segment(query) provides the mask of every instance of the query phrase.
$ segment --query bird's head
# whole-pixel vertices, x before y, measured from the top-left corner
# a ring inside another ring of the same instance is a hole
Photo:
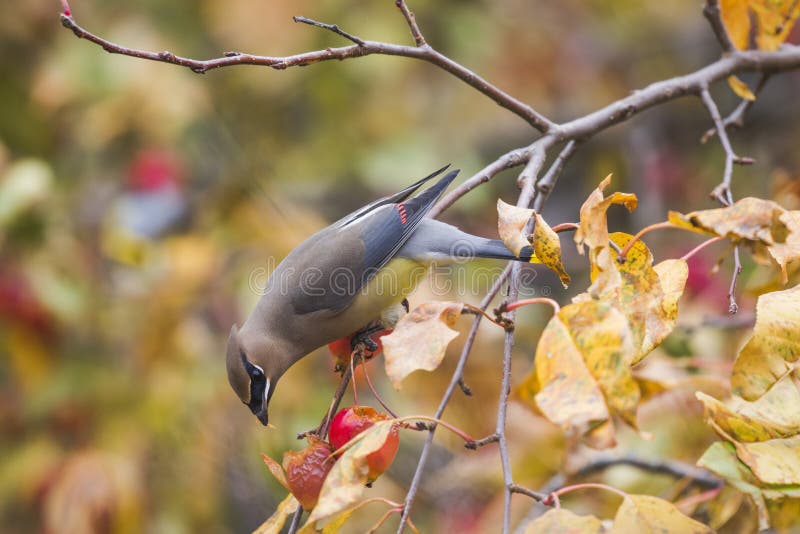
[[[230,385],[242,402],[246,404],[263,425],[268,425],[268,403],[275,389],[278,380],[286,370],[283,355],[277,350],[275,345],[263,339],[253,343],[248,343],[246,336],[234,325],[231,330],[227,345],[226,361],[227,373]]]

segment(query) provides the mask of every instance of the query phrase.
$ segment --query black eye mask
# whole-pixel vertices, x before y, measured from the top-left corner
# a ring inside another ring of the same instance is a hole
[[[266,381],[266,377],[260,369],[248,361],[244,353],[240,353],[243,364],[250,378],[250,399],[248,406],[254,414],[261,410],[265,400],[264,398]]]

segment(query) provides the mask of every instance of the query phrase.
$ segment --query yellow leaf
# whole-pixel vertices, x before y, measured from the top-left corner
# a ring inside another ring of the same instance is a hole
[[[401,318],[392,333],[381,338],[384,353],[386,372],[394,387],[400,389],[402,381],[409,374],[419,369],[431,371],[437,368],[443,360],[448,343],[459,334],[451,328],[459,317],[463,307],[463,303],[447,302],[429,302],[419,306]]]
[[[761,482],[772,485],[800,485],[800,434],[790,438],[776,439],[761,442],[745,443],[734,442],[739,459],[746,464]]]
[[[287,518],[297,510],[299,504],[292,494],[290,493],[278,506],[273,515],[253,531],[253,534],[279,534],[282,530]]]
[[[796,0],[750,0],[750,6],[755,16],[757,23],[756,44],[759,49],[772,51],[777,50],[790,34],[794,24],[800,14],[800,7]]]
[[[756,96],[750,89],[747,84],[735,75],[732,75],[727,78],[727,81],[730,87],[736,95],[745,100],[752,101],[756,101]]]
[[[708,235],[718,236],[736,241],[747,241],[758,242],[768,245],[785,242],[789,232],[787,225],[780,219],[785,210],[775,202],[751,197],[747,197],[740,200],[731,206],[715,209],[697,211],[686,214],[670,211],[668,217],[669,221],[677,227]]]
[[[749,41],[751,28],[751,24],[747,0],[721,0],[720,5],[722,19],[728,34],[735,47],[741,50],[746,50],[749,46]]]
[[[559,277],[563,286],[567,288],[570,282],[570,276],[566,271],[562,262],[560,240],[557,233],[547,224],[540,214],[535,213],[534,241],[533,243],[535,255],[538,260],[556,273]]]
[[[677,318],[677,302],[682,294],[688,274],[688,268],[685,261],[678,259],[665,261],[654,268],[651,252],[642,241],[637,241],[627,253],[625,262],[619,264],[617,252],[609,247],[598,254],[594,280],[586,295],[576,296],[575,301],[585,300],[589,297],[613,303],[628,318],[636,352],[632,364],[641,360],[665,339],[673,331]],[[610,239],[621,248],[627,245],[633,236],[623,233],[610,234]]]
[[[781,271],[783,284],[788,283],[788,274],[787,269],[789,264],[800,261],[800,211],[786,211],[780,217],[780,219],[790,231],[784,243],[778,243],[771,245],[757,245],[755,251],[754,258],[762,263],[766,263],[771,262],[777,265]]]
[[[734,446],[725,442],[715,442],[709,447],[698,461],[697,465],[707,469],[725,479],[726,482],[745,494],[749,495],[757,509],[760,531],[769,527],[769,518],[764,495],[751,471],[737,458]]]
[[[731,382],[734,394],[749,400],[753,400],[763,395],[782,377],[791,371],[793,365],[800,357],[800,285],[788,290],[764,294],[759,297],[756,310],[756,322],[752,336],[738,354],[734,366]]]
[[[608,247],[608,233],[606,215],[608,208],[613,204],[622,204],[630,211],[634,211],[638,203],[637,197],[633,194],[616,192],[606,198],[602,195],[604,190],[612,180],[609,174],[589,196],[580,209],[580,225],[574,237],[578,250],[583,255],[583,245],[588,246],[590,250],[590,260],[598,248]]]
[[[498,231],[501,239],[508,249],[517,257],[519,257],[522,249],[531,245],[530,244],[524,230],[533,215],[534,211],[531,209],[520,208],[506,203],[499,198],[497,202],[498,220]]]
[[[622,534],[690,534],[713,533],[711,528],[682,514],[672,503],[655,497],[644,495],[627,495],[617,512],[611,532]]]
[[[785,438],[800,434],[800,410],[795,409],[800,405],[800,391],[793,381],[791,376],[785,376],[763,396],[754,402],[747,402],[735,396],[727,405],[701,392],[696,393],[697,398],[704,404],[706,415],[727,435],[740,442],[755,442],[778,438]]]
[[[357,503],[363,494],[365,485],[368,481],[369,467],[367,461],[367,456],[383,447],[392,430],[395,420],[377,422],[357,436],[354,443],[348,448],[336,462],[326,478],[321,489],[318,502],[308,518],[307,525],[340,514]]]
[[[524,381],[518,392],[521,400],[534,404],[547,418],[569,431],[588,433],[609,419],[612,411],[631,424],[635,424],[635,414],[640,395],[638,386],[631,373],[630,365],[633,354],[632,337],[625,316],[609,304],[592,300],[567,305],[551,318],[544,330],[537,347],[534,370]],[[603,435],[603,440],[591,440],[609,445],[608,434],[609,427],[605,427],[593,437]]]
[[[285,473],[281,465],[267,455],[262,453],[262,459],[265,464],[270,472],[281,485],[289,491],[289,486],[286,477]]]
[[[598,534],[606,532],[600,520],[593,515],[581,516],[562,508],[549,509],[550,510],[530,523],[526,529],[524,534],[537,534],[541,533],[556,534]]]

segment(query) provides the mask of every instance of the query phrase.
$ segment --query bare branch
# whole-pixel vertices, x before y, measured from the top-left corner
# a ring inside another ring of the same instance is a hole
[[[335,26],[299,17],[294,18],[299,22],[321,27],[343,36],[356,43],[347,47],[331,48],[281,57],[273,57],[234,52],[226,53],[224,57],[206,60],[199,60],[178,56],[169,51],[155,52],[128,48],[99,37],[78,25],[72,16],[62,13],[61,18],[62,25],[70,30],[79,38],[85,39],[100,46],[108,52],[148,60],[166,63],[185,67],[197,73],[202,73],[219,68],[237,65],[259,65],[281,70],[291,67],[304,66],[323,61],[347,59],[372,55],[385,55],[405,57],[426,61],[453,75],[505,108],[519,116],[540,132],[549,131],[555,126],[553,122],[540,114],[528,105],[518,100],[489,82],[474,72],[428,46],[406,46],[380,42],[363,40],[352,34],[347,33]]]
[[[717,199],[721,204],[728,205],[732,203],[732,196],[730,188],[734,163],[743,164],[752,164],[753,160],[749,158],[744,158],[737,156],[734,152],[718,109],[707,88],[703,88],[700,92],[700,96],[714,123],[722,146],[725,152],[725,162],[722,182],[712,190],[711,196]]]
[[[754,100],[741,99],[737,106],[722,122],[723,126],[727,129],[739,128],[743,126],[744,122],[744,116],[756,101]],[[763,74],[757,83],[753,92],[757,97],[770,77],[770,74]],[[701,139],[701,143],[705,143],[717,133],[716,125],[705,132]]]
[[[728,310],[729,314],[734,315],[738,312],[738,305],[736,301],[736,285],[738,277],[742,271],[742,267],[740,259],[739,248],[737,245],[734,249],[734,266],[731,278],[728,295],[729,301],[729,308]]]
[[[680,479],[689,479],[692,485],[707,489],[721,487],[722,480],[704,469],[692,465],[670,460],[650,460],[632,456],[623,456],[621,457],[601,457],[594,460],[577,470],[571,478],[578,479],[587,477],[614,466],[621,465],[626,465],[650,472],[667,475]]]
[[[508,489],[513,493],[517,493],[525,495],[539,502],[545,501],[547,498],[547,494],[537,492],[516,484],[512,484]]]
[[[415,42],[418,47],[424,47],[428,46],[418,26],[414,13],[410,11],[404,0],[396,0],[395,4],[401,11],[409,27],[412,36]]]
[[[724,53],[727,53],[736,50],[732,42],[722,19],[722,15],[720,7],[719,0],[707,0],[703,12],[704,16],[708,21]]]
[[[488,436],[472,442],[465,444],[465,447],[472,450],[476,450],[482,447],[499,441],[499,436],[495,433]]]
[[[320,22],[315,20],[300,16],[294,16],[293,19],[294,22],[302,23],[321,28],[326,29],[351,41],[360,46],[364,46],[365,42],[360,38],[342,30],[336,24],[329,24]]]

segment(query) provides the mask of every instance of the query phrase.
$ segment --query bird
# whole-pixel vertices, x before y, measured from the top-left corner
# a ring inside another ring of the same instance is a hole
[[[447,165],[392,195],[381,198],[351,213],[309,237],[286,256],[270,275],[258,303],[241,327],[232,325],[226,348],[226,366],[229,383],[236,394],[264,426],[269,426],[268,407],[279,380],[292,365],[316,349],[354,332],[365,334],[360,339],[367,340],[372,333],[385,328],[391,328],[406,311],[404,300],[423,278],[432,264],[443,264],[475,257],[531,262],[534,254],[527,246],[517,258],[500,240],[471,235],[451,225],[426,216],[460,171],[450,171],[422,192],[414,196],[423,185],[445,172],[451,165]]]

